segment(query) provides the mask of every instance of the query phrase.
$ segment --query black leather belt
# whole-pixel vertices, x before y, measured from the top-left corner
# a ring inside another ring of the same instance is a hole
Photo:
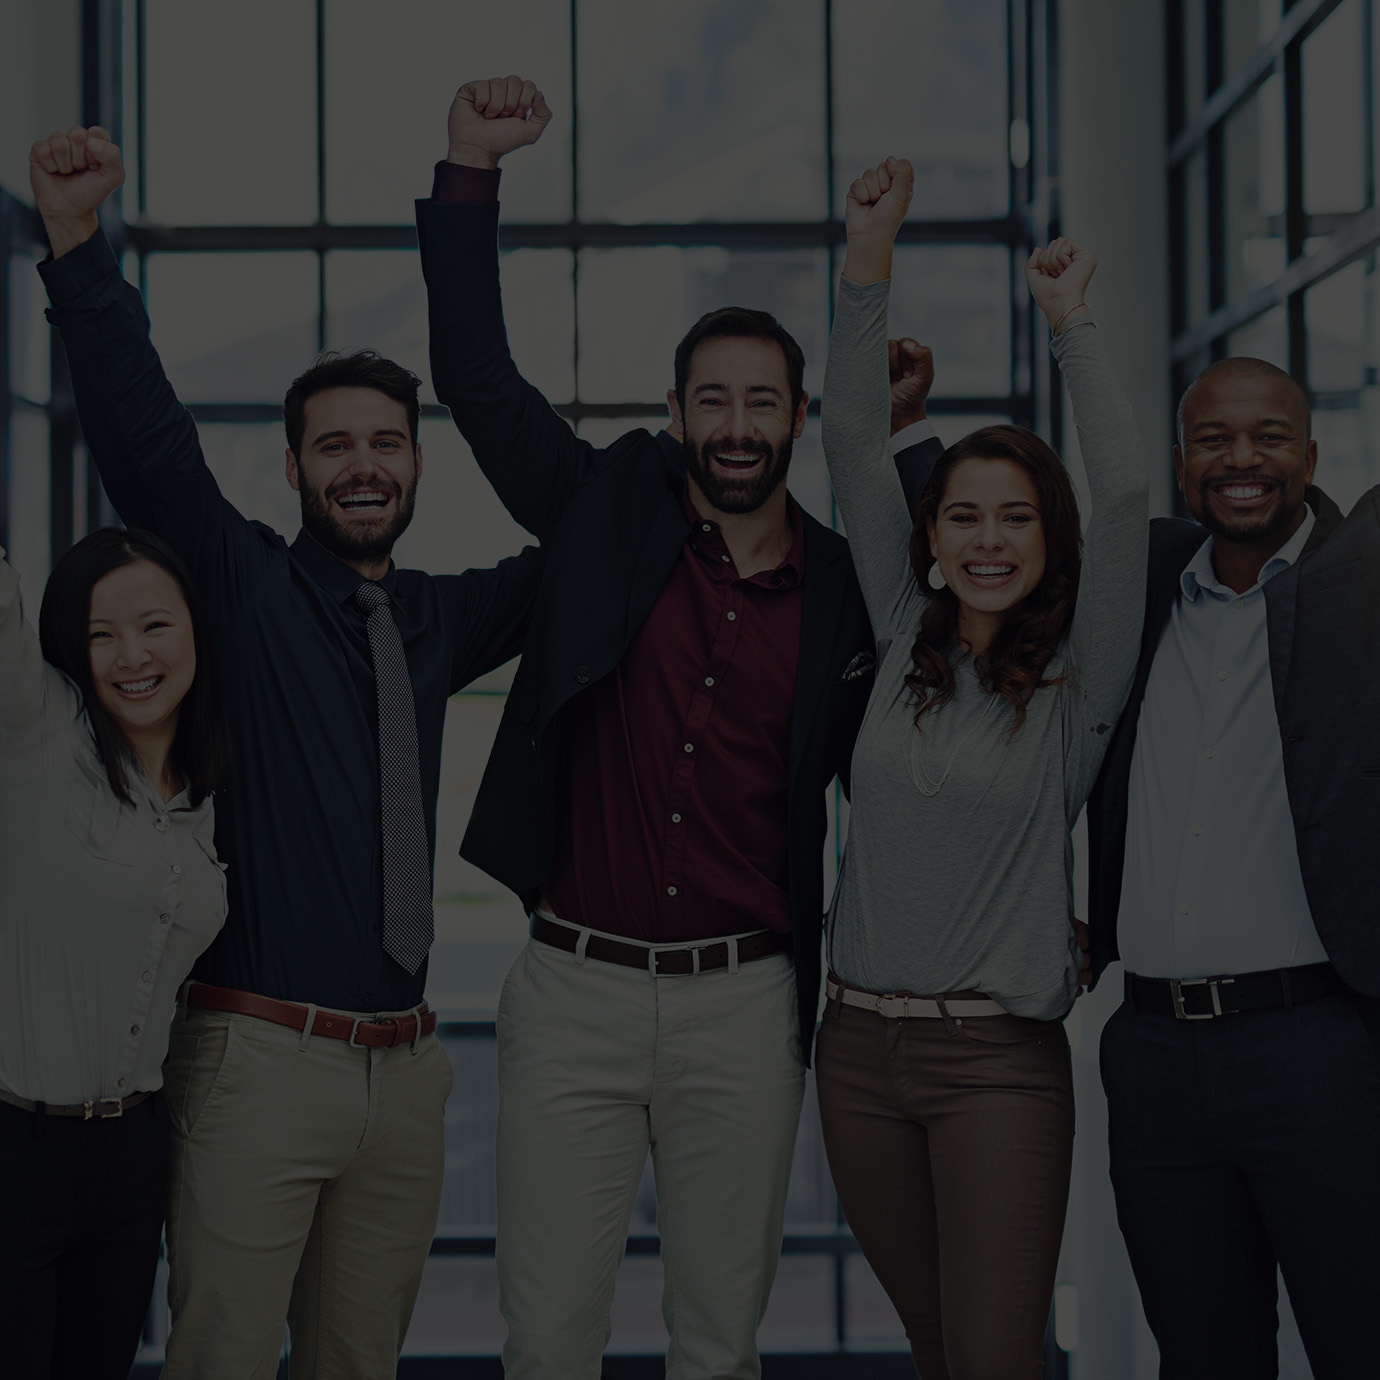
[[[650,948],[590,934],[584,947],[584,956],[649,972],[654,976],[683,975],[725,968],[729,964],[730,944],[724,939],[682,946]],[[765,929],[736,940],[737,960],[741,964],[792,949],[791,935]],[[531,925],[532,938],[571,953],[577,952],[581,931],[534,914]]]
[[[124,1099],[110,1097],[97,1099],[77,1104],[53,1104],[31,1101],[0,1090],[0,1101],[26,1112],[55,1116],[78,1117],[84,1120],[113,1118],[122,1116],[124,1112],[142,1103],[152,1095],[152,1091],[139,1091]]]
[[[1349,990],[1329,962],[1304,966],[1188,980],[1152,979],[1125,973],[1125,999],[1139,1013],[1170,1015],[1182,1020],[1199,1020],[1251,1010],[1274,1008],[1290,1009],[1293,1005]]]

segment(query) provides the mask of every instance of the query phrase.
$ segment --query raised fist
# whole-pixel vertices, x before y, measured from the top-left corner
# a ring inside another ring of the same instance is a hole
[[[112,143],[109,131],[99,125],[89,128],[73,127],[64,133],[57,131],[32,145],[29,161],[30,181],[36,204],[48,232],[54,257],[59,256],[91,236],[97,228],[97,209],[123,182],[124,174],[119,147]]]
[[[849,240],[885,240],[889,245],[904,219],[915,187],[912,165],[906,159],[888,158],[874,169],[869,169],[849,187],[846,208],[846,227]]]
[[[897,340],[888,340],[888,358],[891,387],[891,434],[894,435],[905,427],[926,417],[926,401],[935,377],[932,350],[908,337]]]
[[[542,94],[531,81],[511,75],[505,78],[467,82],[456,94],[449,113],[449,161],[476,167],[495,168],[501,156],[518,147],[536,142],[553,115]]]
[[[1084,293],[1096,267],[1097,260],[1090,250],[1065,237],[1059,237],[1043,248],[1035,248],[1025,266],[1025,273],[1031,294],[1052,328],[1074,308],[1083,303]]]

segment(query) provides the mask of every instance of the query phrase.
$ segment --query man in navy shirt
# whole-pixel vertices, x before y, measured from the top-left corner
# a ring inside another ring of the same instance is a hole
[[[443,719],[448,696],[519,652],[542,561],[533,547],[491,569],[439,577],[395,568],[389,553],[410,519],[421,462],[416,376],[369,353],[321,361],[294,383],[285,401],[288,482],[301,494],[303,531],[292,544],[226,503],[204,462],[192,418],[174,397],[149,338],[146,312],[97,226],[97,208],[123,180],[119,152],[103,129],[72,129],[33,146],[30,176],[53,252],[40,268],[67,351],[84,435],[121,518],[165,537],[192,568],[211,621],[234,742],[234,766],[216,801],[218,851],[228,865],[229,917],[221,936],[197,965],[173,1035],[165,1082],[174,1135],[168,1232],[173,1320],[165,1377],[273,1377],[286,1318],[292,1329],[292,1375],[367,1380],[393,1374],[433,1234],[443,1173],[443,1108],[453,1075],[422,997],[431,927],[431,879]]]

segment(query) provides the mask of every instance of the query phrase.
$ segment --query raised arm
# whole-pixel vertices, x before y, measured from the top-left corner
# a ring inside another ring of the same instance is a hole
[[[31,185],[50,240],[53,257],[38,266],[52,304],[48,314],[63,338],[84,437],[115,509],[127,524],[152,530],[174,547],[187,563],[215,614],[233,605],[265,560],[265,546],[238,512],[224,500],[204,460],[192,418],[176,399],[150,339],[148,318],[138,291],[124,281],[112,249],[98,227],[97,208],[124,181],[120,152],[100,126],[55,133],[33,145],[30,156]]]
[[[1103,351],[1083,295],[1097,263],[1089,250],[1063,237],[1034,252],[1025,268],[1030,291],[1054,332],[1051,344],[1071,398],[1091,500],[1091,512],[1084,515],[1084,548],[1077,605],[1070,638],[1070,653],[1086,698],[1088,716],[1098,723],[1115,724],[1129,690],[1140,648],[1148,538],[1148,477],[1144,453],[1132,410]]]
[[[536,141],[552,115],[535,84],[512,78],[466,83],[454,97],[448,122],[449,150],[446,164],[439,165],[432,199],[417,201],[418,234],[428,294],[431,370],[437,396],[446,406],[504,506],[523,527],[544,541],[574,490],[597,470],[602,453],[575,437],[568,424],[553,411],[541,393],[521,376],[510,354],[503,320],[497,242],[499,158],[514,149]]]
[[[890,160],[851,185],[847,211],[848,247],[830,345],[822,403],[822,437],[831,479],[875,635],[881,640],[894,635],[899,624],[915,621],[904,611],[919,596],[908,557],[912,518],[890,451],[892,404],[886,321],[892,242],[910,201],[913,179],[909,163]]]
[[[24,619],[19,575],[5,559],[4,549],[0,547],[0,743],[6,737],[28,732],[46,717],[58,715],[70,720],[77,711],[77,696],[66,680],[42,659],[38,635]]]

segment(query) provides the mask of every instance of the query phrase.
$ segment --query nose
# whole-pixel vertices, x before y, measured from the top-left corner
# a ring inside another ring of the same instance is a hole
[[[988,516],[981,521],[974,534],[974,545],[984,550],[997,550],[1004,546],[1005,534],[998,519],[994,516]]]
[[[1257,461],[1254,444],[1249,434],[1242,431],[1233,437],[1228,456],[1228,462],[1235,467],[1242,468],[1255,468]]]
[[[115,663],[116,669],[135,670],[146,664],[151,658],[151,653],[142,640],[136,637],[122,636],[117,641]]]

